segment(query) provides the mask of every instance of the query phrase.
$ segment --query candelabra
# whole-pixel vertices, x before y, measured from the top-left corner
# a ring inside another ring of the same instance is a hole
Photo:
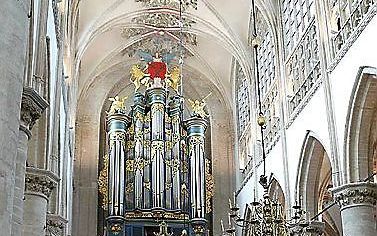
[[[221,220],[222,234],[224,236],[234,235],[236,231],[235,225],[236,226],[246,229],[249,235],[262,236],[275,236],[298,235],[306,235],[307,229],[309,222],[306,218],[306,213],[302,208],[301,204],[298,200],[292,210],[292,217],[288,220],[285,215],[285,210],[279,200],[271,198],[268,191],[271,181],[268,184],[264,175],[262,175],[260,183],[261,183],[264,189],[263,199],[257,200],[254,193],[254,200],[250,203],[248,219],[242,218],[239,213],[240,208],[237,206],[235,196],[233,204],[229,198],[229,205],[230,211],[228,215],[228,228],[224,229],[223,223]]]

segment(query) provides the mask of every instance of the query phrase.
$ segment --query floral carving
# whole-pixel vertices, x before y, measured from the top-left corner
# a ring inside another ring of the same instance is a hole
[[[179,9],[180,7],[180,1],[178,0],[136,0],[134,1],[143,3],[145,7],[165,7]],[[192,9],[197,9],[198,0],[182,0],[182,6],[183,10],[185,10],[189,7],[194,8]]]
[[[62,216],[48,214],[47,216],[46,225],[46,235],[50,236],[64,236],[65,234],[65,227],[67,223],[67,220],[61,217]]]
[[[374,205],[374,207],[377,203],[377,185],[371,183],[371,184],[366,183],[362,183],[360,184],[350,184],[333,189],[332,191],[334,194],[334,198],[337,203],[342,207],[345,207],[350,205],[359,204],[365,204]]]
[[[32,168],[27,168],[25,179],[25,193],[31,193],[43,195],[47,198],[49,198],[51,194],[51,193],[56,186],[58,181],[57,178],[52,177],[52,173],[44,170],[40,170]]]
[[[21,121],[23,126],[28,129],[31,130],[36,121],[40,118],[44,110],[47,108],[48,104],[43,98],[38,95],[34,89],[30,88],[24,88],[23,95],[22,93],[21,110],[21,117],[20,115]]]

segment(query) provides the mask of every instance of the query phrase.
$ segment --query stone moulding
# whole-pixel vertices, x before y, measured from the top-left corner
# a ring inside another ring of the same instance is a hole
[[[330,191],[334,194],[334,199],[342,209],[344,208],[351,207],[355,205],[370,205],[375,206],[377,203],[377,183],[369,183],[363,182],[365,183],[354,183],[346,184],[342,186],[334,188]]]
[[[25,184],[25,195],[38,195],[43,197],[47,199],[47,201],[50,196],[52,191],[56,188],[57,184],[59,181],[59,177],[50,171],[40,169],[31,167],[27,167],[26,169]]]

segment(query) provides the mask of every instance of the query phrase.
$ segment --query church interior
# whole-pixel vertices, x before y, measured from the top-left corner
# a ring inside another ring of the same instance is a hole
[[[377,0],[70,0],[0,0],[0,236],[377,236]]]

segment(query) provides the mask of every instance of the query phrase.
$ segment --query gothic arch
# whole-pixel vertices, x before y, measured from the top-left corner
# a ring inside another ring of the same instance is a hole
[[[332,202],[332,197],[329,191],[329,189],[333,187],[332,182],[332,164],[323,145],[313,132],[307,131],[301,152],[296,185],[296,200],[303,208],[307,213],[307,217],[310,219],[318,213],[325,207]],[[336,206],[331,210],[318,217],[317,221],[321,219],[323,220],[328,230],[327,232],[341,232],[340,212],[338,207]],[[327,234],[330,235],[340,235],[338,234]]]
[[[373,67],[360,67],[356,79],[350,100],[348,111],[346,128],[344,136],[345,140],[344,151],[344,178],[346,183],[353,182],[358,182],[368,177],[376,167],[374,162],[376,159],[376,131],[377,91],[377,69]]]

